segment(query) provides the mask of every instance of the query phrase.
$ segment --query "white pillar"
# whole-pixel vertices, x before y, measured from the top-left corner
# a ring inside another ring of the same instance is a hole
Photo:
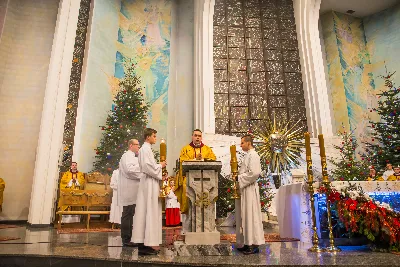
[[[44,100],[37,151],[28,220],[29,223],[35,225],[45,225],[50,224],[54,211],[54,203],[56,195],[58,176],[58,166],[63,137],[65,117],[73,55],[80,3],[80,0],[61,0],[59,8],[50,61]]]
[[[215,0],[195,0],[194,35],[195,57],[194,64],[194,71],[195,75],[194,82],[194,124],[195,128],[202,129],[204,133],[211,134],[215,133],[214,97],[213,43],[213,17]]]
[[[329,137],[334,135],[333,122],[333,116],[331,109],[330,97],[327,86],[319,34],[318,23],[321,0],[294,0],[293,2],[298,40],[300,59],[303,77],[303,83],[306,105],[308,126],[310,131],[314,137],[318,134],[323,134]]]

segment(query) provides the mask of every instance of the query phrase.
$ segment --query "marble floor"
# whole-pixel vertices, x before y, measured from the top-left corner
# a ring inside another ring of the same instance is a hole
[[[388,266],[400,265],[400,256],[392,254],[372,252],[366,247],[342,247],[343,251],[337,254],[325,253],[311,253],[307,251],[308,246],[299,242],[280,242],[268,243],[262,246],[260,254],[246,256],[234,249],[234,256],[195,256],[187,257],[177,256],[170,245],[164,244],[159,255],[155,256],[139,256],[136,248],[122,248],[119,232],[100,233],[58,234],[54,228],[33,229],[25,227],[1,229],[0,236],[20,237],[19,240],[0,242],[0,266],[122,266],[230,266],[253,266],[276,265],[284,266],[303,265],[332,265],[353,266],[357,265]],[[164,237],[166,244],[170,241],[177,230],[171,231],[164,231]],[[234,231],[230,228],[221,228],[220,231],[229,233]],[[265,230],[272,233],[277,229],[275,227]]]

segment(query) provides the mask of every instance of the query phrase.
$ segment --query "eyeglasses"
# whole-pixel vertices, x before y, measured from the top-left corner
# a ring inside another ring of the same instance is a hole
[[[141,144],[132,144],[138,146]]]

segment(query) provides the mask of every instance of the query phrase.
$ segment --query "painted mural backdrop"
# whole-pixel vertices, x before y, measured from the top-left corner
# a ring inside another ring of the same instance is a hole
[[[116,58],[114,78],[115,84],[124,76],[124,62],[130,62],[137,65],[137,75],[141,78],[145,100],[150,103],[149,126],[158,130],[158,136],[166,138],[167,134],[168,99],[170,52],[171,24],[171,2],[168,0],[122,0],[120,10]]]
[[[148,116],[149,120],[149,126],[157,129],[160,137],[167,138],[167,106],[168,102],[167,95],[169,83],[170,44],[171,28],[171,2],[166,0],[95,0],[90,33],[90,41],[88,51],[85,84],[79,99],[80,111],[78,116],[74,147],[73,160],[78,161],[80,170],[86,172],[91,171],[95,157],[95,150],[101,140],[101,130],[98,125],[104,125],[107,117],[107,113],[111,110],[114,98],[119,89],[119,81],[124,75],[124,62],[131,62],[137,64],[137,75],[141,77],[145,99],[151,106]]]
[[[383,80],[377,77],[385,74],[385,64],[390,72],[395,71],[399,68],[397,62],[400,52],[400,31],[398,26],[400,22],[400,5],[397,6],[362,19],[335,12],[330,12],[322,16],[321,20],[327,60],[329,85],[332,96],[335,128],[339,131],[343,124],[346,130],[354,130],[360,141],[364,141],[367,136],[367,126],[369,120],[379,120],[370,110],[377,106],[377,95],[384,87]],[[395,81],[400,86],[400,70]]]

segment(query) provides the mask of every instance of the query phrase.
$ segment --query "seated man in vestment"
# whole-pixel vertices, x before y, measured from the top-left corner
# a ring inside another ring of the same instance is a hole
[[[179,173],[177,176],[177,180],[175,194],[177,197],[180,204],[180,210],[182,214],[182,218],[183,230],[184,232],[188,230],[188,226],[190,222],[188,199],[186,195],[186,176],[183,176],[182,171],[182,162],[190,160],[216,160],[216,157],[211,148],[207,146],[202,143],[202,131],[198,129],[195,129],[192,134],[192,142],[184,147],[182,149],[180,153],[180,166]]]
[[[388,177],[387,181],[400,181],[400,166],[398,165],[396,166],[395,166],[393,170],[394,170],[394,173]]]
[[[60,190],[65,189],[69,189],[76,190],[83,189],[83,188],[85,184],[85,178],[83,173],[78,171],[76,162],[72,162],[69,171],[65,172],[61,179],[60,184]],[[73,222],[68,220],[68,218],[77,217],[76,215],[72,215],[69,217],[64,215],[63,218],[63,222]],[[69,208],[67,207],[69,206],[67,206],[60,207],[60,209],[64,211]]]
[[[85,178],[83,173],[78,171],[77,168],[77,164],[76,162],[72,162],[69,171],[65,172],[61,179],[60,185],[60,189],[83,189],[85,182]]]

